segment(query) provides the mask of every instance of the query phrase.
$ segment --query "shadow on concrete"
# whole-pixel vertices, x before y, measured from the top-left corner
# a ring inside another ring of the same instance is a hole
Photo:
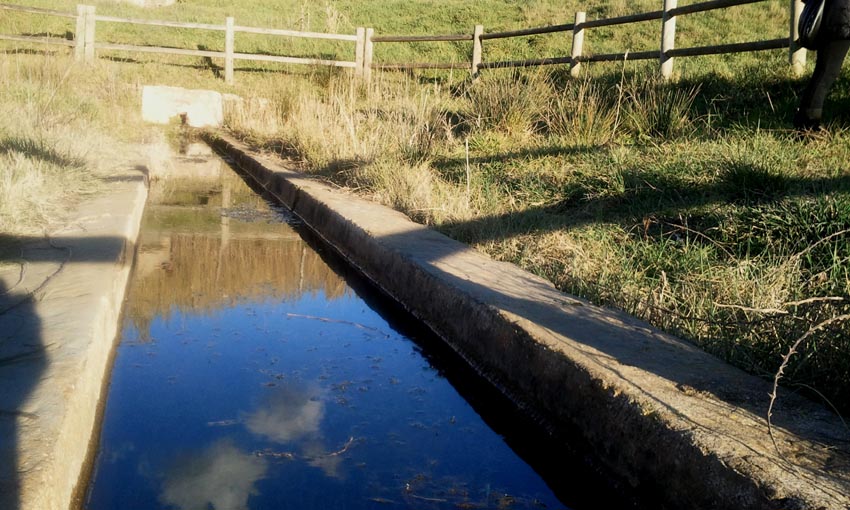
[[[30,296],[12,290],[0,280],[0,389],[0,463],[0,508],[14,510],[19,509],[21,484],[20,472],[29,466],[19,466],[20,428],[39,417],[27,409],[27,399],[40,380],[47,364],[47,353],[41,337],[41,325]]]
[[[101,236],[86,237],[57,235],[48,237],[32,236],[18,236],[0,233],[0,262],[15,262],[23,260],[30,262],[55,262],[62,263],[103,262],[112,262],[116,261],[116,255],[124,252],[126,241],[123,237]]]
[[[61,237],[45,238],[0,234],[0,263],[6,263],[12,267],[19,265],[20,269],[10,269],[6,278],[0,278],[0,510],[19,510],[21,503],[23,478],[27,472],[37,469],[32,460],[20,458],[23,429],[29,429],[37,432],[41,421],[52,417],[39,416],[38,409],[31,407],[30,399],[38,386],[51,383],[44,378],[54,346],[45,344],[42,321],[34,306],[44,289],[49,287],[49,281],[69,264],[92,262],[114,262],[117,253],[123,253],[125,241],[122,237],[95,237],[88,239],[73,237]],[[36,262],[51,263],[51,271],[38,274],[38,282],[25,279],[37,270],[27,267]],[[37,433],[31,435],[31,439],[38,437]]]

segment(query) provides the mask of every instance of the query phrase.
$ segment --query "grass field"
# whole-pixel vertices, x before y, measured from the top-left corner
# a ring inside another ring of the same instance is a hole
[[[234,87],[225,86],[217,76],[217,64],[198,59],[165,60],[151,55],[104,54],[92,71],[63,73],[67,61],[42,55],[4,54],[0,109],[28,108],[73,113],[93,130],[138,138],[134,98],[141,84],[154,83],[210,88],[271,99],[271,107],[248,102],[242,111],[229,112],[228,129],[257,146],[296,160],[303,169],[392,206],[500,260],[513,262],[552,281],[561,289],[637,315],[759,375],[771,377],[792,343],[820,323],[850,312],[850,136],[850,77],[844,73],[833,91],[827,116],[828,132],[800,140],[790,129],[790,118],[804,81],[792,76],[785,50],[676,60],[677,84],[659,83],[653,63],[588,64],[581,79],[571,79],[563,66],[517,73],[493,70],[472,84],[463,73],[378,74],[368,89],[353,85],[347,72],[265,65],[239,66]],[[378,34],[464,33],[480,22],[488,31],[569,22],[581,4],[590,19],[660,9],[660,1],[641,1],[421,2],[241,2],[238,7],[217,0],[197,0],[154,11],[95,1],[99,13],[216,23],[233,14],[239,24],[350,33],[358,26],[374,27]],[[785,371],[785,383],[850,411],[850,333],[840,319],[809,334]],[[787,1],[767,2],[679,19],[678,47],[781,37],[787,33]],[[97,29],[108,41],[222,49],[222,34],[114,26]],[[586,44],[589,52],[638,51],[657,47],[659,22],[589,31]],[[557,34],[486,43],[485,59],[557,56],[569,53],[569,37]],[[377,61],[467,61],[468,43],[388,44],[376,46]],[[236,50],[350,58],[351,46],[305,45],[280,39],[239,37]],[[72,29],[27,15],[0,17],[0,32],[61,34]],[[51,128],[36,125],[30,138],[66,156],[80,153],[51,138]],[[73,10],[75,3],[60,0],[18,0],[28,5]],[[7,150],[8,157],[31,159],[33,150]],[[72,157],[61,162],[85,174],[84,165]],[[5,125],[4,139],[22,138]]]

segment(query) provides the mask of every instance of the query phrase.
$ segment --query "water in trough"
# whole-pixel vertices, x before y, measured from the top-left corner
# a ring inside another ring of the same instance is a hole
[[[603,478],[554,442],[453,355],[442,342],[344,266],[288,214],[257,195],[227,165],[211,155],[176,158],[175,174],[152,187],[107,399],[97,455],[84,505],[88,510],[137,509],[213,510],[309,509],[588,508],[625,506]]]

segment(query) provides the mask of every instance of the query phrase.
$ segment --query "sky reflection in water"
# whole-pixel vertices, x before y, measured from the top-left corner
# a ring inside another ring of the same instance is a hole
[[[539,476],[493,432],[412,343],[360,299],[287,225],[271,221],[262,201],[243,189],[238,178],[225,171],[207,186],[204,209],[170,203],[149,209],[125,319],[122,342],[116,357],[101,438],[101,446],[87,504],[89,510],[124,509],[225,510],[371,508],[564,508]]]

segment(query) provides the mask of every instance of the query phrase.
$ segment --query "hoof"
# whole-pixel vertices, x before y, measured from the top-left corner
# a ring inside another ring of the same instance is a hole
[[[796,110],[793,120],[794,128],[799,132],[813,132],[821,130],[820,119],[812,119],[805,115],[801,110]]]

